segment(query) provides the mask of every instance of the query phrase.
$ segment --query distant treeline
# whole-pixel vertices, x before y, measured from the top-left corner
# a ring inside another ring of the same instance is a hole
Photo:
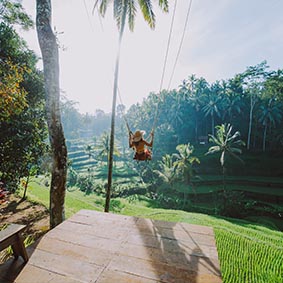
[[[208,144],[208,134],[214,134],[215,126],[224,123],[230,123],[235,131],[240,131],[241,139],[245,141],[248,150],[273,151],[283,151],[283,70],[271,71],[265,61],[257,65],[248,67],[243,73],[237,74],[231,79],[208,83],[205,78],[198,78],[193,74],[182,82],[178,89],[157,93],[150,93],[144,101],[131,106],[126,113],[124,105],[118,105],[116,121],[116,139],[119,145],[127,146],[127,130],[123,114],[127,120],[131,130],[144,129],[149,135],[157,115],[157,121],[155,129],[155,149],[158,155],[173,152],[178,144],[186,143],[197,144]],[[108,132],[110,127],[110,114],[98,109],[94,115],[86,114],[80,114],[76,108],[76,103],[71,101],[63,101],[62,106],[62,118],[65,134],[68,139],[81,138],[91,138],[100,136],[104,131]]]

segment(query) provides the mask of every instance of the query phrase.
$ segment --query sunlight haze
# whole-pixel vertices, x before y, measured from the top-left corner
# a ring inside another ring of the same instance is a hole
[[[254,65],[266,60],[271,69],[275,70],[283,67],[283,39],[282,35],[283,27],[283,19],[281,13],[283,9],[283,2],[278,0],[265,1],[261,0],[219,0],[215,1],[206,0],[193,1],[185,37],[175,74],[172,81],[171,89],[178,88],[182,81],[193,73],[198,77],[203,77],[210,82],[217,80],[232,78],[236,73],[243,72],[247,66]],[[60,85],[67,99],[79,102],[78,108],[81,113],[94,113],[96,109],[101,109],[107,112],[111,112],[112,102],[114,67],[117,48],[118,34],[116,24],[113,20],[113,6],[109,5],[105,18],[100,18],[97,12],[92,15],[93,0],[60,0],[52,1],[53,16],[52,21],[57,33],[60,44]],[[169,1],[170,14],[162,13],[156,5],[154,6],[156,15],[156,27],[154,31],[150,29],[139,13],[136,18],[135,29],[133,33],[129,32],[127,26],[122,45],[120,65],[119,84],[123,104],[128,107],[135,103],[140,102],[151,92],[159,92],[163,65],[173,9],[174,1]],[[189,4],[189,0],[180,0],[177,4],[177,8],[163,88],[167,89],[180,41]],[[28,32],[21,31],[21,34],[28,43],[28,46],[41,56],[37,40],[36,29]],[[35,1],[23,0],[22,5],[35,21]],[[122,102],[118,99],[117,103]]]

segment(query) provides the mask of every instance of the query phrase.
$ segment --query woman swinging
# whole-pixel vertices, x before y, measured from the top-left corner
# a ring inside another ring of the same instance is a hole
[[[145,148],[145,146],[152,147],[153,145],[153,140],[154,134],[155,133],[151,132],[151,140],[152,141],[148,142],[142,138],[145,133],[144,131],[139,131],[139,130],[134,133],[134,135],[130,130],[129,135],[129,147],[134,149],[135,150],[135,154],[133,159],[140,161],[150,160],[152,159],[152,155],[151,151],[147,148]]]

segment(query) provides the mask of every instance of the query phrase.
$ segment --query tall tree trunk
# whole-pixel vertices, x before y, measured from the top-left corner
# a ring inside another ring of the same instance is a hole
[[[226,190],[226,169],[223,165],[222,167],[222,174],[223,188],[224,193]]]
[[[248,151],[250,149],[251,137],[252,125],[253,111],[255,103],[255,99],[254,99],[253,95],[251,95],[250,100],[250,106],[249,121],[248,139],[247,143],[247,147]]]
[[[223,180],[223,207],[224,211],[226,211],[227,203],[227,198],[226,183],[226,169],[223,164],[222,168]]]
[[[232,111],[230,111],[229,116],[229,124],[232,125],[233,125],[232,120],[233,119],[233,115]]]
[[[198,122],[197,115],[197,111],[195,111],[195,141],[198,145],[199,142],[198,137]]]
[[[212,133],[213,137],[215,133],[215,125],[214,120],[214,116],[213,112],[211,112],[211,116],[212,126]]]
[[[67,150],[61,120],[59,101],[60,99],[59,74],[59,62],[58,47],[55,36],[51,27],[51,16],[52,12],[50,0],[37,0],[37,12],[36,23],[38,38],[43,60],[45,86],[46,98],[46,112],[50,143],[52,152],[52,172],[50,192],[50,227],[53,228],[62,222],[65,218],[64,205],[66,186],[67,164]]]
[[[253,125],[254,130],[254,134],[252,135],[253,137],[253,149],[256,149],[258,145],[259,140],[258,136],[259,136],[258,124],[258,120],[256,119],[254,122],[254,127]]]
[[[126,5],[124,5],[123,9],[124,9],[122,17],[121,25],[120,29],[119,38],[118,48],[115,67],[114,80],[113,93],[112,110],[111,123],[110,144],[110,148],[108,162],[108,183],[106,193],[105,207],[104,210],[105,212],[109,212],[110,203],[111,195],[112,182],[113,162],[114,143],[115,131],[115,127],[116,105],[118,86],[119,68],[120,52],[122,39],[124,31],[126,15]]]
[[[265,152],[266,148],[266,143],[267,129],[267,124],[266,122],[264,126],[263,141],[263,152]]]
[[[29,169],[28,174],[26,181],[24,185],[24,191],[23,195],[22,200],[26,200],[26,196],[27,188],[29,183],[30,175],[30,171]]]

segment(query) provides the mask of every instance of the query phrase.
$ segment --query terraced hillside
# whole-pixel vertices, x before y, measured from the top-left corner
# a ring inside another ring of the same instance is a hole
[[[86,141],[79,139],[81,140],[75,140],[69,141],[67,142],[68,146],[68,159],[70,160],[72,168],[79,172],[85,172],[90,168],[94,167],[98,162],[98,161],[95,157],[98,153],[97,146],[94,142],[90,140],[86,140]]]

